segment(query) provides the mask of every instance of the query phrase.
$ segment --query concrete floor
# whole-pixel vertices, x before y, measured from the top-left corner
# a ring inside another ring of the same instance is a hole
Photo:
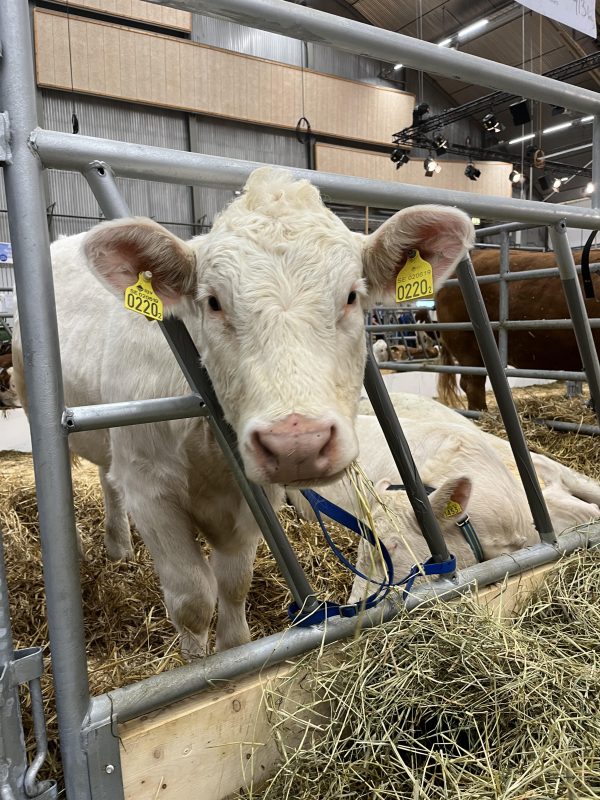
[[[31,452],[31,442],[28,422],[25,414],[22,409],[12,409],[4,414],[0,413],[0,451],[14,450],[26,452]]]

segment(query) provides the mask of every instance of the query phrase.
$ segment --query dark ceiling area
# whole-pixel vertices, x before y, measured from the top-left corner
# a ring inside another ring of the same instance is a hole
[[[304,5],[438,44],[450,38],[450,45],[461,51],[539,74],[546,74],[600,51],[597,40],[529,10],[518,3],[504,0],[305,0]],[[582,114],[535,103],[529,103],[531,122],[521,126],[514,123],[507,101],[467,115],[482,131],[479,145],[504,154],[506,159],[524,167],[527,175],[528,152],[530,161],[534,150],[542,150],[547,160],[564,165],[562,170],[534,170],[530,194],[549,201],[575,199],[584,195],[589,176],[586,169],[591,161],[591,141],[592,127]],[[489,89],[464,83],[451,78],[432,74],[427,76],[447,97],[447,109],[467,104],[491,94]],[[600,66],[588,67],[566,78],[567,82],[600,92]],[[551,177],[555,174],[564,178],[559,193],[549,190],[538,180],[545,172]],[[502,127],[501,131],[487,133],[482,123],[483,117],[491,112]],[[416,86],[417,80],[405,69],[407,87]],[[451,134],[441,126],[435,133],[450,138]],[[472,25],[476,28],[470,35],[462,35],[464,29]],[[512,142],[522,136],[529,136],[525,142]],[[450,142],[460,148],[465,142]],[[420,100],[428,102],[427,91]],[[529,196],[530,188],[527,184],[523,187]]]

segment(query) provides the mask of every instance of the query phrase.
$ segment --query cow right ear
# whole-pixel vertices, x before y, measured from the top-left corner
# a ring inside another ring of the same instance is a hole
[[[194,251],[184,242],[154,221],[146,218],[126,218],[103,223],[90,230],[84,238],[83,247],[84,253],[92,270],[106,287],[114,294],[122,298],[126,288],[134,284],[142,271],[151,271],[153,289],[166,306],[176,304],[186,297],[194,297],[196,289],[196,263]]]

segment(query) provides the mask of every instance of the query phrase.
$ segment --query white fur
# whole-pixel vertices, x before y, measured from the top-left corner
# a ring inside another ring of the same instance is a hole
[[[154,287],[167,306],[185,321],[207,367],[227,419],[237,433],[247,475],[256,481],[266,481],[253,456],[251,434],[257,424],[272,424],[293,414],[333,422],[337,440],[328,473],[333,476],[345,467],[358,451],[354,427],[366,353],[362,306],[370,288],[380,294],[390,290],[410,248],[418,247],[432,261],[436,286],[453,268],[474,236],[469,218],[455,209],[427,206],[401,211],[368,238],[352,232],[324,206],[315,188],[283,171],[263,168],[252,174],[244,192],[216,220],[212,231],[185,244],[151,220],[116,220],[53,244],[52,253],[66,404],[79,405],[186,394],[186,382],[158,327],[123,307],[123,289],[137,279],[138,270],[151,270]],[[244,608],[259,532],[204,419],[191,419],[77,434],[70,438],[71,449],[100,466],[106,498],[106,544],[113,558],[128,557],[130,550],[128,511],[153,556],[169,612],[183,637],[183,649],[198,655],[205,652],[209,624],[218,597],[217,649],[240,644],[250,638]],[[23,365],[18,328],[14,340],[17,386],[25,404]],[[214,547],[209,564],[195,540],[199,529]],[[221,309],[210,309],[210,297],[217,298]],[[359,294],[356,302],[347,302],[352,292]]]
[[[385,340],[381,339],[374,342],[372,349],[375,358],[377,362],[384,362],[389,360],[389,353],[388,346]]]

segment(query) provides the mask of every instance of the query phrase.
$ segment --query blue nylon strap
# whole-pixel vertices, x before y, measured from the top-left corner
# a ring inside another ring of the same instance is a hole
[[[385,545],[378,539],[370,528],[351,514],[312,490],[303,490],[302,494],[311,506],[327,542],[336,557],[354,574],[370,583],[377,584],[377,590],[365,599],[353,604],[342,604],[324,601],[312,612],[304,613],[297,603],[292,603],[287,612],[296,625],[305,626],[320,624],[326,619],[335,616],[354,617],[361,611],[374,607],[386,597],[392,587],[405,585],[403,598],[409,593],[416,578],[420,575],[439,575],[455,573],[457,560],[452,556],[445,562],[433,562],[431,558],[420,565],[414,565],[406,577],[394,582],[394,571],[392,559]],[[322,518],[322,514],[337,522],[363,538],[371,545],[379,548],[385,565],[387,575],[383,582],[377,581],[365,575],[349,562],[333,541]]]
[[[478,536],[472,524],[468,515],[462,520],[455,523],[460,529],[466,541],[479,563],[481,563],[485,560],[483,550]]]

